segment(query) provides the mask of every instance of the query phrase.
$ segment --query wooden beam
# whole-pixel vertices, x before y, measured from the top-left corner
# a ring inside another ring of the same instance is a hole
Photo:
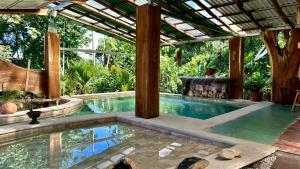
[[[131,43],[135,43],[133,39],[126,37],[125,37],[120,34],[114,32],[110,32],[110,31],[95,25],[91,24],[87,22],[70,16],[62,13],[57,13],[61,16],[74,21],[84,25],[88,27],[92,28],[96,30],[98,30],[98,32],[108,34],[110,36],[116,37],[117,38]]]
[[[264,31],[264,27],[255,19],[251,12],[250,12],[243,7],[243,1],[239,0],[235,0],[237,6],[241,11],[242,12],[249,17],[250,20],[262,30]]]
[[[141,6],[137,8],[137,16],[136,53],[136,108],[135,113],[137,117],[146,118],[153,118],[159,116],[159,104],[160,64],[160,24],[161,20],[160,15],[160,7],[150,5],[146,4]]]
[[[46,8],[44,9],[0,9],[0,14],[24,14],[39,15],[48,15],[48,11],[50,11]]]
[[[60,38],[58,34],[50,32],[45,33],[45,46],[44,44],[45,50],[45,81],[46,79],[45,94],[47,99],[59,99],[60,97]]]
[[[243,86],[244,70],[244,39],[241,37],[235,37],[229,40],[230,59],[229,64],[229,69],[230,85],[229,98],[234,99],[243,99],[243,89],[242,84]]]
[[[293,25],[293,24],[285,14],[282,9],[280,5],[278,4],[277,0],[271,0],[271,1],[273,5],[275,10],[281,19],[293,29],[296,27]]]

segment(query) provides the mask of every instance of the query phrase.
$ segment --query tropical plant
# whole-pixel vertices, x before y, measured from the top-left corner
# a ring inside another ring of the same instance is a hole
[[[252,92],[261,92],[262,88],[265,87],[266,83],[263,79],[262,74],[258,72],[255,72],[254,74],[245,81],[243,85],[244,89],[245,89]]]

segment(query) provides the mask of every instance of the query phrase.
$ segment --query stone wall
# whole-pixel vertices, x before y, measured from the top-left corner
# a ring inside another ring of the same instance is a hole
[[[230,79],[228,78],[216,78],[212,77],[206,78],[202,78],[184,77],[180,77],[181,80],[183,85],[183,95],[188,96],[193,96],[209,98],[215,98],[224,99],[228,98],[229,84]]]

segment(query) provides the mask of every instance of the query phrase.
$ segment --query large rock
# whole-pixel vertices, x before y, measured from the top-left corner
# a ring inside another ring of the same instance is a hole
[[[195,157],[190,157],[185,159],[178,165],[179,166],[175,169],[202,169],[206,168],[209,164],[210,163],[206,160],[201,158]]]
[[[218,156],[222,159],[227,160],[231,160],[235,158],[235,157],[239,157],[241,156],[241,152],[237,150],[233,149],[224,149],[218,153]]]
[[[15,103],[7,101],[8,102],[4,102],[0,104],[0,114],[12,114],[16,112],[17,110],[17,105]]]
[[[122,159],[112,167],[109,169],[138,169],[134,161],[126,157]]]

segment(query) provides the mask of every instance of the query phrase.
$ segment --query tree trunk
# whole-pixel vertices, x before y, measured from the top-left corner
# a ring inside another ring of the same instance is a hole
[[[268,51],[271,68],[272,76],[272,82],[271,89],[272,87],[271,97],[271,101],[278,103],[292,103],[294,98],[296,89],[300,89],[300,85],[298,77],[298,74],[300,62],[300,50],[298,47],[298,43],[300,40],[300,29],[294,29],[290,31],[288,30],[281,30],[285,35],[287,40],[287,44],[285,48],[281,49],[278,44],[278,33],[281,31],[270,31],[261,33],[261,37]]]

